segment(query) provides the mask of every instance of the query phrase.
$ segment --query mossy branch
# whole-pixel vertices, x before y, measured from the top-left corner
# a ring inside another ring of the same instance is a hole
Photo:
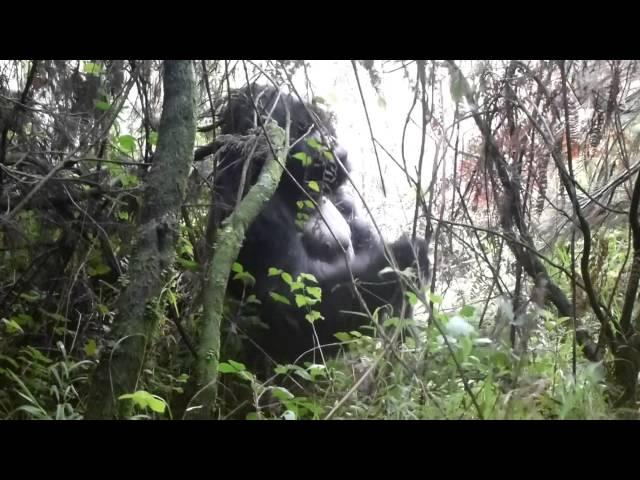
[[[287,153],[288,135],[274,123],[268,123],[265,129],[268,139],[262,137],[253,137],[251,141],[264,142],[261,148],[256,149],[256,155],[266,155],[267,159],[257,182],[239,204],[235,211],[223,221],[218,233],[218,238],[214,256],[208,269],[203,300],[203,314],[200,331],[197,370],[198,391],[194,400],[202,407],[193,411],[197,418],[213,418],[216,399],[219,357],[220,357],[220,337],[222,314],[226,290],[232,265],[236,261],[248,228],[275,192],[282,176]],[[247,152],[252,151],[255,145],[250,145],[243,150]]]

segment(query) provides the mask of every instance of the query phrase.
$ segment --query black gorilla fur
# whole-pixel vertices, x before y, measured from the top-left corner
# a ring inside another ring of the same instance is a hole
[[[403,294],[399,278],[394,274],[379,275],[380,271],[390,265],[379,237],[366,218],[362,216],[345,187],[350,166],[346,151],[334,143],[335,132],[328,116],[318,108],[273,88],[253,85],[233,93],[221,115],[221,130],[223,134],[248,135],[271,113],[273,120],[284,127],[287,107],[291,118],[290,137],[292,143],[307,135],[293,146],[287,161],[287,169],[302,187],[307,187],[309,179],[321,183],[321,195],[307,189],[317,202],[323,217],[313,210],[302,230],[296,223],[300,202],[309,198],[285,172],[276,192],[248,230],[238,261],[256,280],[252,290],[261,304],[257,309],[264,326],[251,328],[247,333],[250,338],[250,363],[263,362],[265,353],[277,362],[294,362],[307,352],[318,358],[317,345],[336,344],[335,332],[355,330],[369,321],[354,290],[346,259],[367,307],[371,312],[384,305],[390,305],[396,315],[403,309]],[[268,276],[269,267],[276,267],[292,275],[294,281],[300,273],[314,274],[322,290],[322,302],[312,307],[325,317],[314,322],[316,336],[311,325],[305,318],[306,310],[274,301],[269,292],[276,292],[291,299],[291,292],[280,276]],[[216,186],[217,200],[222,207],[222,216],[228,213],[236,198],[243,158],[232,154],[221,158]],[[424,241],[412,242],[404,236],[388,246],[400,270],[418,264],[424,278],[428,264]],[[248,189],[256,181],[265,158],[253,158],[246,181]],[[311,137],[324,145],[328,145],[341,162],[336,162],[332,155],[323,154],[307,142]],[[305,168],[300,161],[292,156],[303,151],[313,160],[313,164]],[[237,296],[243,292],[239,282],[231,281],[230,290]],[[336,352],[335,346],[322,348],[324,354]],[[335,170],[331,176],[326,175],[328,166]],[[314,358],[308,354],[304,360]]]

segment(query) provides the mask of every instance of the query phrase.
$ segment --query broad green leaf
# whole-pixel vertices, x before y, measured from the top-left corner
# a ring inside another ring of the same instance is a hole
[[[324,410],[324,408],[320,405],[316,403],[308,401],[303,401],[305,402],[300,402],[300,405],[305,407],[307,409],[313,414],[318,416],[322,414]]]
[[[303,167],[307,167],[313,164],[312,159],[312,158],[304,152],[299,152],[295,154],[292,157],[300,161]]]
[[[304,201],[299,200],[299,201],[296,202],[297,207],[300,211],[303,207],[304,209],[305,204]]]
[[[273,300],[277,301],[278,302],[283,303],[287,305],[291,305],[290,301],[285,297],[277,293],[273,292],[269,292],[269,294]]]
[[[305,287],[304,283],[298,281],[296,282],[292,282],[290,285],[291,292],[295,292],[295,291],[303,289]]]
[[[121,149],[127,153],[131,153],[135,152],[136,148],[136,142],[134,137],[130,135],[123,135],[118,138],[118,143]]]
[[[16,333],[20,333],[22,334],[25,332],[22,328],[16,321],[12,319],[8,320],[6,318],[2,318],[1,320],[5,325],[6,332],[10,334]]]
[[[460,311],[460,315],[464,317],[473,317],[475,313],[475,308],[469,305],[465,305]]]
[[[332,152],[327,150],[328,151],[324,151],[323,154],[329,161],[334,162],[335,160],[335,158]]]
[[[312,311],[305,315],[306,320],[312,323],[319,319],[324,319],[324,317],[318,311],[314,310],[312,310]]]
[[[401,322],[399,318],[397,317],[387,318],[383,323],[384,328],[385,327],[394,326],[399,326]]]
[[[157,413],[164,413],[166,406],[165,402],[163,400],[153,397],[152,397],[148,399],[148,405],[151,410]]]
[[[271,387],[272,392],[275,397],[280,400],[285,401],[283,400],[288,400],[294,398],[294,396],[290,391],[283,387],[275,386],[276,387]]]
[[[312,378],[310,374],[305,370],[301,368],[299,368],[295,370],[294,373],[295,374],[306,380],[312,380]]]
[[[156,397],[148,392],[143,390],[139,390],[132,394],[127,394],[119,396],[119,400],[130,399],[137,405],[142,408],[149,408],[153,411],[158,413],[162,413],[165,411],[166,405],[164,401]]]
[[[429,292],[429,297],[431,302],[435,304],[439,304],[442,303],[443,298],[439,295]]]
[[[87,272],[91,277],[103,275],[111,271],[111,269],[108,265],[100,263],[100,264],[93,266],[88,266],[87,268]]]
[[[239,272],[241,273],[237,273],[233,276],[233,280],[238,280],[242,282],[246,285],[255,285],[255,277],[253,277],[250,273],[246,272]]]
[[[352,340],[352,336],[348,333],[346,332],[338,332],[333,335],[340,341],[343,342],[348,342]]]
[[[117,217],[122,220],[128,220],[129,218],[129,213],[126,211],[121,210],[117,212]]]
[[[105,111],[110,110],[111,106],[108,102],[98,100],[94,100],[94,107],[100,110]]]
[[[309,188],[314,191],[319,193],[320,192],[320,188],[317,182],[312,180],[313,181],[309,181],[308,184]]]
[[[235,272],[239,273],[244,271],[243,268],[243,267],[240,263],[234,262],[231,269],[234,273]]]
[[[83,69],[86,74],[97,76],[102,72],[102,66],[96,63],[86,62]]]
[[[321,287],[307,287],[306,292],[310,295],[316,299],[319,300],[323,299],[322,298],[322,291]]]
[[[22,313],[18,313],[20,314],[15,315],[10,318],[10,321],[14,321],[16,323],[21,326],[30,326],[33,324],[33,320],[32,316],[27,314]]]
[[[94,339],[90,339],[86,344],[84,348],[84,351],[87,356],[92,357],[96,357],[97,355],[97,345],[95,340]]]
[[[307,280],[311,281],[315,283],[318,283],[318,281],[314,275],[312,274],[306,273],[302,273],[298,276],[300,277]]]
[[[417,297],[414,292],[407,291],[406,294],[407,297],[410,305],[413,306],[415,306],[417,302]]]
[[[321,150],[323,147],[324,146],[315,139],[316,138],[311,137],[306,140],[306,142],[310,147],[315,149],[317,150]]]
[[[259,304],[261,303],[259,299],[254,295],[256,294],[252,294],[247,297],[246,302],[248,304]]]
[[[183,267],[188,270],[195,271],[199,271],[200,267],[200,265],[196,262],[192,260],[187,259],[180,257],[179,256],[176,260],[177,263]]]
[[[233,360],[228,360],[228,363],[238,371],[244,371],[246,370],[246,366],[243,364],[239,362],[237,362]]]
[[[299,308],[308,304],[308,299],[306,296],[298,294],[295,295],[295,300],[296,304]]]
[[[283,272],[281,275],[282,280],[289,285],[292,283],[292,278],[290,274],[286,272]]]
[[[20,294],[20,298],[28,302],[32,303],[36,302],[41,299],[41,297],[39,293],[31,291],[33,292],[23,293]]]
[[[291,367],[283,365],[279,365],[274,369],[274,373],[283,375],[288,373],[291,369]]]
[[[230,364],[225,362],[222,362],[218,364],[218,372],[221,373],[236,373],[236,369],[231,365]]]
[[[274,267],[270,267],[268,270],[268,276],[273,276],[280,275],[283,271],[280,269]]]
[[[324,365],[318,364],[313,364],[308,367],[308,370],[310,374],[314,377],[318,376],[322,376],[326,377],[327,375],[326,369]]]

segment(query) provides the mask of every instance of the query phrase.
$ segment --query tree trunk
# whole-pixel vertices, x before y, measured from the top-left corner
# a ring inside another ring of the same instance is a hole
[[[158,132],[158,145],[153,164],[146,181],[143,197],[143,205],[138,228],[137,243],[133,253],[128,274],[128,283],[120,296],[114,326],[117,342],[112,351],[103,352],[100,363],[94,375],[87,410],[87,418],[104,419],[127,415],[131,407],[129,403],[119,402],[118,396],[134,391],[144,363],[146,350],[156,326],[156,316],[147,309],[147,303],[160,293],[164,280],[166,270],[172,266],[179,229],[180,208],[182,203],[193,153],[196,126],[195,117],[195,84],[193,68],[189,61],[173,61],[167,60],[164,65],[164,104]]]

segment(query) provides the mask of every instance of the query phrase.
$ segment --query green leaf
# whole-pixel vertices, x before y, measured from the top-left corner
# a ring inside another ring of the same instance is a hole
[[[95,340],[94,339],[90,339],[86,344],[84,348],[84,351],[87,356],[92,357],[97,357],[97,345]]]
[[[218,372],[221,373],[236,373],[236,369],[228,363],[224,362],[222,362],[218,364]]]
[[[294,372],[294,374],[295,374],[306,380],[312,380],[312,378],[310,374],[305,370],[301,368],[297,368]]]
[[[187,259],[180,257],[179,256],[176,260],[178,264],[185,268],[185,269],[196,272],[200,270],[200,265],[196,262],[192,260]]]
[[[313,377],[320,376],[326,377],[327,376],[327,372],[325,366],[320,364],[313,364],[308,367],[308,371]]]
[[[157,145],[158,138],[158,134],[156,131],[152,131],[149,135],[149,143],[154,146]]]
[[[352,340],[352,336],[348,333],[346,332],[338,332],[333,335],[340,341],[343,342],[348,342]]]
[[[292,368],[293,367],[283,365],[279,365],[274,369],[274,373],[283,375],[288,373]]]
[[[319,193],[320,192],[320,188],[317,182],[313,180],[311,181],[309,181],[308,184],[309,188],[314,191]]]
[[[304,168],[312,165],[312,158],[304,152],[299,152],[291,156],[295,159],[299,160]]]
[[[27,314],[22,313],[18,313],[20,314],[15,315],[10,318],[10,321],[14,321],[16,323],[21,326],[32,326],[33,322],[33,320],[32,316]]]
[[[102,71],[102,66],[96,63],[86,62],[83,68],[84,73],[91,75],[98,76]]]
[[[274,396],[278,399],[282,401],[287,400],[294,398],[294,396],[290,391],[283,387],[273,386],[275,387],[271,387],[272,392]]]
[[[244,371],[246,370],[246,366],[243,364],[239,362],[237,362],[233,360],[228,360],[228,363],[238,371]]]
[[[308,209],[312,210],[314,207],[314,203],[310,200],[304,200],[303,203],[306,207]]]
[[[475,308],[469,305],[465,305],[460,311],[460,315],[464,317],[473,317],[475,313]]]
[[[298,281],[296,282],[292,282],[290,285],[291,292],[295,292],[295,291],[303,289],[305,287],[304,283]]]
[[[305,315],[306,320],[313,324],[316,320],[320,319],[324,319],[324,317],[318,311],[314,310],[312,310],[312,311]]]
[[[414,292],[407,291],[406,294],[407,297],[410,305],[413,306],[415,306],[417,302],[417,297]]]
[[[399,318],[397,317],[387,318],[383,323],[384,328],[385,327],[394,326],[399,326],[401,322]]]
[[[233,280],[238,280],[242,282],[244,284],[250,286],[255,285],[255,279],[250,273],[246,272],[239,272],[241,273],[237,273],[233,276]]]
[[[323,146],[322,144],[318,142],[315,138],[311,137],[306,140],[306,143],[311,147],[316,150],[322,150]]]
[[[246,414],[245,419],[248,420],[259,420],[258,413],[256,412],[250,412]]]
[[[282,270],[274,267],[270,267],[268,270],[268,275],[269,277],[279,275],[284,271]]]
[[[307,287],[306,292],[310,295],[316,299],[319,300],[323,299],[322,298],[322,291],[321,287]]]
[[[296,304],[299,308],[308,304],[308,299],[306,296],[298,294],[295,295],[295,300]]]
[[[441,304],[443,299],[442,296],[429,292],[429,297],[431,302],[435,304]]]
[[[304,201],[299,200],[299,201],[296,202],[297,207],[299,210],[303,209],[305,205]]]
[[[33,303],[34,303],[41,299],[41,297],[39,293],[31,291],[33,292],[23,293],[20,294],[20,298],[28,302]]]
[[[234,262],[231,269],[234,273],[235,272],[239,273],[244,271],[243,267],[240,263]]]
[[[124,152],[128,153],[132,153],[136,151],[136,142],[134,137],[130,135],[124,135],[119,137],[118,138],[118,143],[120,147]]]
[[[300,277],[307,280],[311,281],[315,283],[319,283],[315,276],[312,274],[306,273],[302,273],[298,276]]]
[[[103,275],[110,272],[112,270],[111,269],[108,265],[100,263],[100,264],[93,266],[88,266],[87,269],[87,273],[92,277]]]
[[[94,104],[95,108],[96,108],[103,111],[108,111],[111,107],[111,105],[107,102],[98,100],[94,100]]]
[[[153,395],[146,391],[140,390],[132,394],[126,394],[119,397],[120,400],[131,399],[135,404],[144,409],[149,408],[153,411],[159,413],[163,413],[166,408],[166,403],[161,399]]]
[[[335,162],[335,158],[332,152],[327,150],[328,151],[324,151],[323,154],[330,162]]]
[[[129,218],[129,213],[126,211],[122,211],[122,210],[117,212],[117,217],[122,220],[128,220]]]
[[[269,294],[273,300],[277,301],[278,302],[283,303],[287,305],[291,305],[290,301],[285,297],[277,293],[273,292],[269,292]]]
[[[289,273],[285,272],[284,271],[281,275],[282,280],[289,285],[291,285],[292,281],[293,281],[291,276]]]
[[[255,294],[252,294],[247,297],[246,302],[248,304],[259,304],[261,303],[259,299],[258,300]]]
[[[22,328],[16,321],[12,319],[8,320],[6,318],[2,318],[1,320],[5,325],[6,332],[10,334],[18,333],[22,334],[25,332]]]

